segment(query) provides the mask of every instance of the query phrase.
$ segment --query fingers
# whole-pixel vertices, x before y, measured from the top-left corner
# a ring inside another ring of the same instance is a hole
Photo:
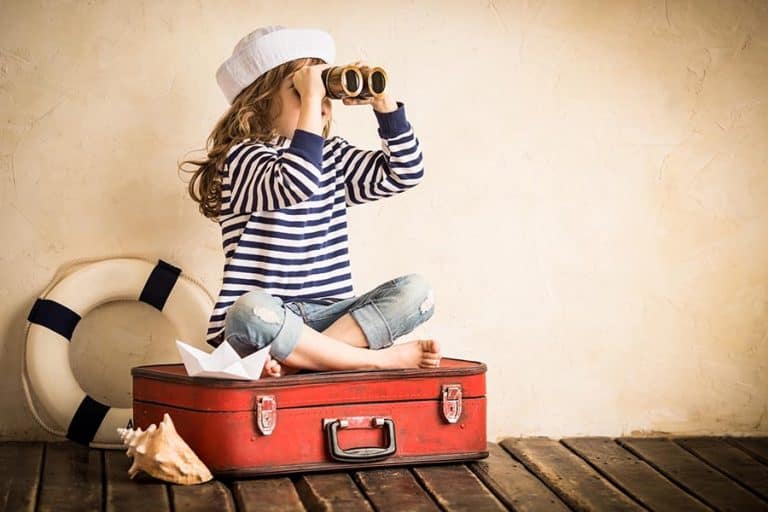
[[[346,97],[342,99],[342,100],[345,105],[361,105],[372,104],[374,98],[370,97],[368,98]]]

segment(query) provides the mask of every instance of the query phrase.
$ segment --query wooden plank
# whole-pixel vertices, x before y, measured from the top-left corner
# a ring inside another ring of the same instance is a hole
[[[239,512],[279,512],[288,510],[293,511],[304,511],[305,509],[297,492],[290,478],[270,478],[266,479],[241,480],[232,482],[232,492]]]
[[[0,510],[9,511],[31,511],[35,510],[35,504],[43,461],[44,447],[43,443],[17,442],[1,442],[0,447]]]
[[[313,511],[373,511],[373,509],[353,480],[347,473],[327,473],[301,476],[295,485],[307,509]]]
[[[611,482],[604,478],[583,460],[557,441],[544,437],[533,437],[529,438],[507,438],[500,442],[501,446],[522,462],[562,498],[573,509],[582,511],[643,510],[640,506],[614,486]]]
[[[687,438],[674,438],[675,442],[749,489],[764,499],[768,499],[768,466],[762,464],[743,451],[720,438],[714,437],[689,437]]]
[[[405,468],[395,468],[391,469],[379,469],[360,471],[354,473],[353,477],[371,502],[376,510],[383,511],[389,511],[406,510],[410,512],[431,511],[440,511],[437,506],[426,491],[419,485],[412,473]]]
[[[764,464],[768,464],[768,437],[751,437],[745,438],[727,437],[726,440],[730,443],[742,449]]]
[[[552,491],[507,452],[496,443],[488,443],[489,458],[466,464],[501,500],[508,507],[518,512],[535,511],[545,510],[555,512],[566,512],[570,510]]]
[[[768,511],[768,505],[757,497],[667,438],[619,438],[618,441],[686,490],[714,508],[729,511]]]
[[[128,511],[133,512],[143,510],[170,511],[170,506],[167,489],[165,483],[147,476],[142,479],[138,474],[132,481],[129,477],[127,472],[132,463],[132,459],[126,455],[123,450],[104,450],[106,508],[108,512]]]
[[[424,486],[444,510],[451,511],[481,510],[486,511],[498,510],[505,511],[506,507],[499,501],[465,465],[461,464],[439,465],[414,467],[413,471]]]
[[[67,441],[48,443],[46,447],[38,507],[38,511],[52,511],[61,512],[68,511],[101,510],[102,504],[102,468],[103,451]]]
[[[588,462],[615,485],[623,491],[651,510],[670,510],[703,511],[712,510],[673,484],[646,463],[608,437],[563,438],[561,442]]]
[[[189,512],[204,511],[209,511],[214,510],[219,511],[234,512],[235,508],[232,496],[226,485],[220,481],[214,480],[205,483],[185,486],[172,484],[168,485],[170,494],[173,510]]]

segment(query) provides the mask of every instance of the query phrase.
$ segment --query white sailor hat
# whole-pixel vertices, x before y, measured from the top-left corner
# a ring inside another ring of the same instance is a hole
[[[230,105],[240,92],[264,73],[282,64],[296,59],[313,57],[322,59],[326,64],[332,64],[335,58],[335,44],[329,33],[319,29],[294,29],[279,25],[270,25],[256,29],[241,39],[235,47],[231,56],[221,64],[216,73],[216,79]]]

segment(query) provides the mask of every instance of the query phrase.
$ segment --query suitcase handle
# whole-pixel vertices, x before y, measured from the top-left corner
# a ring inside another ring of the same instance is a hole
[[[349,427],[350,421],[346,419],[325,420],[325,426],[330,454],[333,459],[342,462],[364,462],[381,460],[388,457],[396,452],[396,438],[395,434],[394,421],[389,418],[378,418],[373,418],[373,427],[386,427],[386,446],[382,447],[362,447],[352,448],[345,450],[340,447],[338,441],[338,429]]]

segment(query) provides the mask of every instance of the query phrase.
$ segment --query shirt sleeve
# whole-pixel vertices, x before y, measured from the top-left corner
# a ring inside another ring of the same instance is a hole
[[[322,170],[323,136],[297,129],[294,133],[290,146],[284,149],[262,144],[245,144],[232,151],[227,158],[228,174],[222,182],[222,214],[240,214],[280,209],[303,202],[318,192],[321,180]]]
[[[365,150],[351,145],[342,137],[336,137],[339,145],[338,162],[344,172],[346,203],[348,207],[374,201],[397,194],[415,186],[422,180],[424,172],[419,142],[406,118],[403,102],[397,102],[398,109],[390,113],[381,113],[374,110],[379,126],[378,132],[382,143],[382,150]]]

